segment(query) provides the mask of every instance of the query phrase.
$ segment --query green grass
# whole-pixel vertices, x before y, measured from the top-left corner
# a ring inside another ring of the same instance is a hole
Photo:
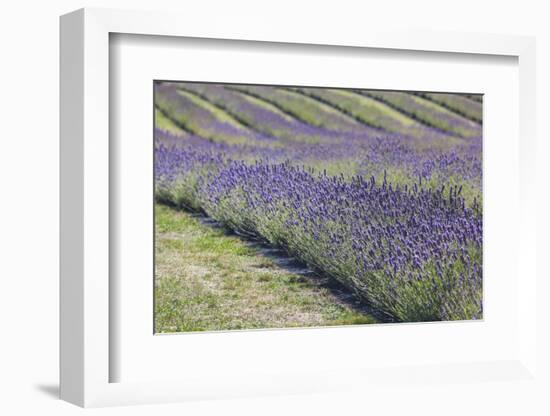
[[[227,234],[222,230],[203,225],[194,216],[159,204],[155,208],[156,231],[155,322],[156,332],[214,331],[218,330],[326,326],[375,323],[374,318],[357,310],[337,297],[318,279],[297,274],[277,265],[268,257],[239,237]]]

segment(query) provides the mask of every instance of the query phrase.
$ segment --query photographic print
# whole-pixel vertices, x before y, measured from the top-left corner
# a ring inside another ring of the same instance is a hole
[[[483,292],[482,95],[478,94],[290,86],[154,81],[155,274],[154,279],[155,333],[315,327],[384,323],[477,320],[483,319]]]

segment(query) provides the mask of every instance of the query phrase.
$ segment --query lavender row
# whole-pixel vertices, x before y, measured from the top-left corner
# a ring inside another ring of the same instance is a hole
[[[168,147],[175,146],[217,153],[221,152],[233,159],[246,161],[253,164],[255,160],[262,160],[274,163],[289,161],[296,165],[311,167],[319,171],[327,170],[331,174],[342,174],[348,179],[354,175],[369,177],[373,176],[380,181],[385,171],[391,183],[405,185],[420,180],[434,189],[446,183],[465,187],[464,192],[469,204],[476,195],[479,200],[481,193],[482,170],[481,153],[481,141],[477,140],[455,143],[451,141],[442,142],[436,139],[418,141],[403,137],[353,137],[328,143],[313,144],[305,142],[295,142],[290,146],[258,146],[254,144],[242,144],[236,145],[220,142],[213,142],[197,136],[188,136],[184,139],[157,128],[156,141]]]
[[[259,237],[286,250],[315,269],[339,281],[354,291],[367,302],[397,321],[420,321],[481,318],[482,314],[482,218],[479,203],[466,204],[460,187],[427,188],[419,182],[409,186],[400,186],[390,182],[386,174],[381,182],[374,178],[333,176],[286,162],[276,163],[260,156],[254,163],[232,159],[230,147],[202,145],[192,147],[172,147],[158,145],[156,159],[157,198],[189,209],[200,210],[232,229]]]

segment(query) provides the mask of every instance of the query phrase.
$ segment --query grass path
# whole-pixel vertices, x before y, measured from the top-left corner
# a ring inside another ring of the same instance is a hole
[[[221,229],[202,224],[197,218],[188,213],[157,205],[155,209],[156,236],[155,259],[156,267],[155,290],[155,322],[156,332],[210,331],[236,329],[300,327],[374,323],[374,318],[356,307],[349,295],[344,299],[334,287],[329,287],[326,280],[312,276],[305,276],[279,264],[256,247],[236,236],[227,234]]]

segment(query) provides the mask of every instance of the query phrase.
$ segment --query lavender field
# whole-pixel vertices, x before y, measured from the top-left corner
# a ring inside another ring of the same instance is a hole
[[[161,332],[333,325],[380,322],[407,322],[482,319],[482,95],[222,84],[155,82],[155,98],[156,302],[156,328]],[[282,269],[262,254],[272,248],[310,272]],[[251,241],[262,245],[262,250],[249,249]]]

